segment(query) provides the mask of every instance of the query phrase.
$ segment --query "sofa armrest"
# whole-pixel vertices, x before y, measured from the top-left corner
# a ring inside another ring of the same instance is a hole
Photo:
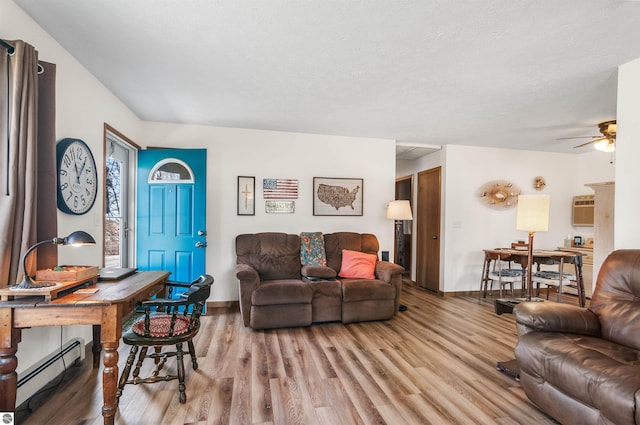
[[[325,266],[315,266],[305,265],[307,266],[302,266],[301,271],[302,276],[311,278],[330,279],[334,279],[337,275],[336,271],[332,268]]]
[[[400,305],[400,297],[402,290],[402,274],[404,271],[403,267],[387,261],[376,261],[375,274],[376,278],[392,285],[395,287],[396,292],[394,306],[394,314],[398,313]]]
[[[561,304],[550,302],[524,302],[515,306],[513,311],[516,321],[516,326],[518,335],[539,331],[544,332],[562,332],[599,337],[601,333],[599,319],[594,313],[587,309],[568,304]]]
[[[401,276],[404,271],[403,267],[396,264],[385,261],[377,261],[375,267],[375,274],[376,278],[383,281],[388,283],[392,283],[393,277],[398,275]]]
[[[247,264],[237,264],[235,268],[236,276],[239,282],[239,299],[240,309],[243,320],[244,326],[247,327],[250,325],[251,298],[253,291],[259,287],[260,283],[259,275],[253,267]]]

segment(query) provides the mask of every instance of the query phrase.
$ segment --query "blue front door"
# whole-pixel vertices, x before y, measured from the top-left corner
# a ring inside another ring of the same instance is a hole
[[[136,265],[139,270],[165,270],[170,272],[170,280],[181,282],[190,282],[205,272],[206,246],[206,149],[154,149],[139,151],[138,163],[137,214],[136,234],[137,238]]]

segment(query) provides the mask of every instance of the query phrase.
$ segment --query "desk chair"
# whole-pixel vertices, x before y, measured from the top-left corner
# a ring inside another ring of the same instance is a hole
[[[188,344],[188,353],[191,357],[193,369],[197,370],[198,366],[193,341],[199,330],[200,324],[200,317],[206,301],[210,294],[210,289],[214,279],[208,275],[202,275],[192,282],[187,291],[181,295],[179,299],[168,299],[162,298],[143,301],[141,305],[144,316],[135,322],[123,335],[123,342],[131,347],[130,353],[120,378],[116,396],[117,404],[126,384],[154,383],[160,381],[179,380],[179,403],[186,403],[183,342]],[[153,358],[156,366],[151,376],[145,378],[139,377],[140,369],[145,358]],[[177,375],[168,372],[164,375],[159,375],[168,357],[177,357]],[[128,378],[139,348],[139,353],[132,379]],[[175,346],[175,351],[163,351],[163,348]],[[149,347],[155,347],[154,353],[146,355]]]
[[[504,286],[509,285],[512,297],[514,292],[514,283],[518,281],[522,282],[522,270],[511,268],[510,253],[497,249],[495,250],[484,250],[485,256],[481,281],[480,293],[480,297],[486,298],[488,289],[492,289],[494,281],[498,282],[500,293],[502,299]]]

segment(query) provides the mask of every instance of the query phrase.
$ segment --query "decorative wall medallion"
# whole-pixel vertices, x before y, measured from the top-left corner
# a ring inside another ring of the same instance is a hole
[[[479,195],[483,202],[489,207],[493,209],[506,209],[515,207],[517,205],[518,195],[522,192],[517,186],[510,182],[502,180],[498,180],[485,183],[479,190]]]
[[[543,189],[546,185],[546,183],[545,179],[541,176],[537,176],[534,180],[534,189],[539,191]]]

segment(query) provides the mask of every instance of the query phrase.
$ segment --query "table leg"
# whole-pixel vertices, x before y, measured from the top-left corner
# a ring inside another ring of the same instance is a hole
[[[13,316],[13,310],[9,308],[4,309],[0,309],[0,412],[14,412],[15,408],[17,389],[17,375],[16,371],[17,365],[17,359],[16,354],[17,350],[17,346],[21,338],[21,330],[12,328]]]
[[[582,269],[582,257],[578,257],[575,261],[576,276],[578,289],[579,303],[580,307],[584,308],[586,305],[586,298],[584,284]]]
[[[99,368],[100,364],[100,356],[102,348],[101,341],[101,325],[93,325],[93,341],[92,345],[93,361],[93,368]]]
[[[121,336],[121,305],[112,305],[103,307],[102,316],[102,321],[100,339],[104,351],[103,360],[103,403],[102,414],[105,425],[113,425],[117,408],[116,399],[116,393],[118,378],[118,351],[119,340]],[[113,320],[115,316],[118,320]]]

